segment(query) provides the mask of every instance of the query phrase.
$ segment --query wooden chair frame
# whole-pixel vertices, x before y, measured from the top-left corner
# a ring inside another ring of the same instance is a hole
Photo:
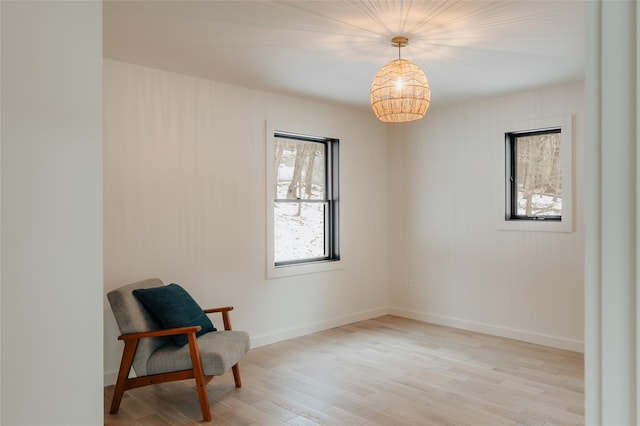
[[[197,343],[196,334],[201,328],[200,326],[191,326],[119,335],[118,339],[124,341],[124,349],[110,410],[110,414],[116,414],[118,410],[125,391],[154,384],[189,379],[195,379],[196,386],[204,421],[211,422],[211,413],[206,389],[206,385],[212,380],[214,376],[205,376],[202,367],[199,348]],[[128,377],[130,372],[139,340],[145,338],[176,335],[183,334],[187,335],[192,365],[192,369],[178,371],[132,378]],[[229,313],[234,307],[204,309],[205,314],[221,313],[225,330],[232,330]],[[241,381],[239,367],[237,362],[232,368],[236,388],[241,388]]]

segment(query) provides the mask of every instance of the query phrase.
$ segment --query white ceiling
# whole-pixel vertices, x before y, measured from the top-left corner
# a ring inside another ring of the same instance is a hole
[[[402,49],[402,57],[418,64],[430,79],[432,106],[455,103],[475,98],[582,80],[584,76],[585,39],[585,4],[583,0],[539,0],[387,1],[373,0],[217,1],[108,0],[104,2],[104,57],[248,87],[317,98],[368,108],[370,83],[380,68],[399,54],[390,42],[392,36],[403,35],[409,37],[409,45]]]

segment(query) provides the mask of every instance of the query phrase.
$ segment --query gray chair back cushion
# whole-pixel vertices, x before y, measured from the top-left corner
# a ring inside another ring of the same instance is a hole
[[[123,334],[162,329],[162,325],[152,317],[137,298],[132,294],[133,290],[141,288],[163,287],[164,283],[159,278],[152,278],[127,285],[109,292],[107,296],[120,331]],[[138,377],[147,375],[147,361],[152,354],[160,347],[169,342],[169,337],[158,337],[156,338],[146,338],[140,339],[133,362],[133,368]]]

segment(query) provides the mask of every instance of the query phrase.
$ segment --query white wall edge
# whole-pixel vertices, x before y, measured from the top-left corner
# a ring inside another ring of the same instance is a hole
[[[429,323],[440,325],[502,337],[508,338],[541,345],[577,352],[584,353],[584,342],[565,338],[509,328],[483,323],[455,318],[418,311],[405,309],[394,307],[389,307],[389,314],[397,316]]]
[[[390,314],[388,307],[382,307],[376,309],[364,311],[357,313],[333,318],[296,327],[286,329],[254,337],[251,337],[251,347],[256,348],[270,344],[294,338],[303,336],[317,332],[374,318]],[[104,372],[104,386],[114,385],[117,380],[118,370],[112,370]]]

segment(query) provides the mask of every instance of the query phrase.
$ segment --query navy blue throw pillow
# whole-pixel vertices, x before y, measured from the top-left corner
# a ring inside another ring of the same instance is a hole
[[[196,336],[200,336],[208,332],[217,330],[211,321],[201,308],[189,294],[189,293],[177,284],[173,283],[168,285],[159,287],[133,290],[133,294],[165,328],[171,328],[201,325],[201,330],[197,332]],[[172,335],[171,337],[176,345],[183,346],[189,342],[186,334]]]

